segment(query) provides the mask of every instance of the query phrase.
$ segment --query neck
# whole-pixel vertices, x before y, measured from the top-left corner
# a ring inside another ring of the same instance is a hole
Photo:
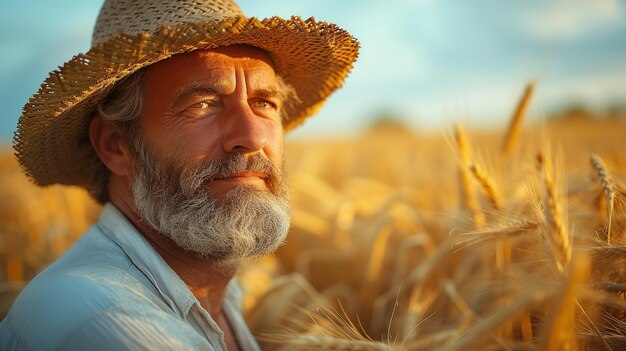
[[[226,264],[202,258],[193,253],[187,252],[175,245],[173,241],[157,232],[151,227],[142,221],[131,202],[123,197],[115,197],[111,192],[111,201],[130,221],[135,227],[147,240],[166,262],[183,281],[198,300],[204,309],[215,318],[220,317],[222,312],[222,303],[226,288],[236,271],[237,264]]]

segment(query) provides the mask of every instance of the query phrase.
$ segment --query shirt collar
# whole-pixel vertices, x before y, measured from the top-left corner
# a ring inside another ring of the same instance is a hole
[[[152,283],[160,293],[162,297],[181,318],[186,318],[191,306],[198,301],[187,286],[156,251],[152,246],[137,230],[121,212],[112,203],[106,203],[103,209],[97,224],[107,236],[121,248],[133,263]],[[228,294],[231,289],[226,289]]]

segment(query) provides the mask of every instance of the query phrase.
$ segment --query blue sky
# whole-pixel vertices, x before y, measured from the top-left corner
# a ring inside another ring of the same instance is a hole
[[[476,127],[497,127],[505,125],[526,82],[535,78],[539,83],[530,113],[535,120],[567,104],[580,103],[597,108],[626,101],[626,0],[526,0],[520,1],[484,0],[393,0],[387,1],[339,0],[296,1],[292,0],[239,0],[239,4],[247,15],[259,17],[299,15],[337,23],[358,38],[362,46],[361,55],[343,89],[331,97],[322,111],[293,133],[294,138],[348,133],[360,130],[375,116],[386,110],[402,116],[415,128],[434,130],[447,127],[457,119]],[[49,72],[76,54],[89,50],[91,32],[101,1],[77,0],[27,0],[4,2],[0,14],[0,142],[11,138],[23,105],[37,89]]]

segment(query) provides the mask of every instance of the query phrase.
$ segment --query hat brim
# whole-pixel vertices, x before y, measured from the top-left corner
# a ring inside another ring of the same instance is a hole
[[[278,74],[296,90],[301,102],[285,114],[289,116],[283,123],[285,131],[291,130],[317,111],[332,92],[341,87],[358,55],[359,44],[349,33],[335,25],[313,19],[303,20],[295,16],[288,20],[277,17],[262,20],[252,17],[233,17],[224,20],[162,27],[155,33],[133,35],[121,34],[91,48],[87,53],[78,55],[50,74],[38,91],[24,107],[14,138],[16,155],[25,172],[39,185],[60,184],[77,185],[89,188],[102,180],[103,165],[89,142],[88,125],[96,106],[120,80],[140,69],[177,54],[190,51],[237,44],[246,44],[266,50],[273,58]]]

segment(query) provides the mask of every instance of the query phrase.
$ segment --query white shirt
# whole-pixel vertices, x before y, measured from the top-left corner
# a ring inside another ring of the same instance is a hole
[[[106,204],[99,220],[63,256],[32,280],[18,296],[5,320],[0,323],[0,350],[209,350],[226,350],[223,332],[180,278],[115,206]],[[241,315],[240,305],[242,294],[234,278],[227,287],[223,303],[223,310],[233,329],[238,343],[243,350],[259,350],[259,346],[251,334]]]

